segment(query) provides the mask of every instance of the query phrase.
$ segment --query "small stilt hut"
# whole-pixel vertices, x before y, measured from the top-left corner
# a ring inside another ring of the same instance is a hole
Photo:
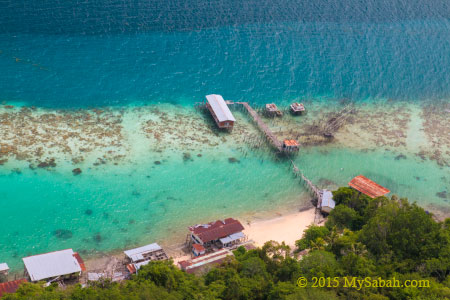
[[[271,104],[266,104],[265,114],[268,116],[272,117],[277,116],[281,117],[283,114],[274,103],[269,103]]]
[[[283,141],[282,150],[285,152],[294,152],[299,151],[299,144],[296,140],[290,139],[286,139]]]
[[[299,103],[295,102],[290,105],[290,109],[292,113],[292,114],[296,115],[300,115],[304,113],[306,111],[304,105],[301,103]]]

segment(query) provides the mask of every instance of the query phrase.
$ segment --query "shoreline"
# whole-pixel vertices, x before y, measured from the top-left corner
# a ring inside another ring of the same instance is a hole
[[[70,194],[73,188],[92,192],[86,194],[76,213],[65,213],[70,218],[79,218],[79,222],[57,222],[36,233],[54,244],[24,249],[30,242],[3,248],[7,259],[13,261],[26,254],[74,245],[85,256],[95,257],[107,253],[118,253],[127,245],[137,245],[153,240],[162,240],[162,236],[180,236],[182,229],[173,229],[169,221],[159,218],[168,212],[173,220],[180,217],[176,210],[191,209],[194,203],[199,206],[197,211],[190,211],[190,222],[205,222],[208,215],[213,219],[228,216],[249,220],[265,220],[264,215],[276,214],[280,209],[290,211],[302,201],[294,199],[308,196],[302,186],[285,192],[294,183],[288,166],[275,159],[266,144],[260,142],[259,134],[246,115],[236,113],[238,124],[231,134],[216,132],[210,119],[192,109],[168,104],[147,106],[78,110],[73,112],[15,107],[11,108],[0,107],[0,128],[7,139],[2,139],[1,153],[4,145],[17,147],[0,154],[0,161],[6,159],[0,170],[5,186],[11,189],[9,184],[18,180],[34,182],[44,177],[50,187],[55,184],[66,188],[65,193]],[[299,135],[303,148],[295,161],[315,183],[324,188],[334,188],[343,185],[360,172],[391,188],[393,193],[419,203],[423,208],[449,216],[450,210],[447,206],[450,177],[443,168],[447,165],[448,141],[443,139],[437,144],[432,141],[447,125],[444,112],[434,114],[434,109],[413,104],[417,111],[411,112],[411,107],[402,108],[398,103],[391,104],[382,102],[376,105],[369,103],[357,104],[358,112],[336,135],[334,140],[325,142],[307,131],[317,119],[330,117],[338,107],[324,107],[316,103],[308,103],[309,112],[304,116],[265,120],[279,138]],[[292,181],[281,187],[277,178],[265,173],[262,177],[241,185],[241,180],[228,181],[218,173],[212,173],[216,166],[230,172],[236,178],[261,177],[261,172],[269,169],[283,179]],[[189,191],[186,195],[175,192],[171,186],[165,186],[159,178],[164,171],[167,180],[177,177],[172,184],[188,180],[186,173],[197,179],[184,187]],[[99,185],[118,181],[117,177],[126,185],[126,191],[112,189],[105,194],[89,181],[96,180]],[[199,192],[198,182],[204,182],[212,174],[221,177],[209,193]],[[60,229],[74,232],[74,239],[55,238],[53,232]],[[55,193],[53,210],[65,210],[61,196]],[[254,183],[261,184],[258,188],[272,187],[262,192],[247,191]],[[441,151],[437,155],[422,149],[426,146],[437,146]],[[212,196],[213,204],[207,207],[199,199]],[[224,201],[231,190],[235,192],[236,202]],[[127,204],[147,213],[134,216]],[[84,171],[81,175],[73,176],[72,169],[79,167]],[[6,240],[17,241],[10,232],[5,232]],[[98,224],[103,225],[91,232],[87,228]],[[111,198],[117,196],[118,205],[112,206]],[[368,119],[377,125],[375,129],[368,127]],[[17,125],[22,120],[27,120],[23,128]],[[198,168],[205,168],[204,174],[196,173]],[[54,141],[52,136],[68,138]],[[17,194],[11,193],[11,200],[18,198]],[[28,240],[35,233],[26,232]],[[30,144],[29,135],[36,137]],[[101,199],[99,203],[91,204],[97,198]],[[118,242],[111,241],[112,233]],[[177,248],[168,241],[167,246]],[[73,187],[65,186],[67,180]],[[72,200],[81,200],[75,195]],[[119,217],[128,212],[128,217]],[[427,119],[423,114],[428,111]],[[245,173],[250,168],[254,171]]]
[[[259,217],[253,220],[243,217],[236,217],[244,226],[244,232],[249,240],[257,247],[262,247],[264,243],[272,240],[279,243],[284,242],[293,249],[295,246],[295,241],[301,238],[305,229],[314,223],[315,211],[314,207],[305,207],[297,212],[291,212],[282,214],[278,211],[272,211],[272,216]],[[88,272],[96,272],[108,269],[118,261],[126,261],[123,252],[128,249],[124,248],[115,250],[100,256],[88,258],[84,260]],[[185,253],[184,244],[179,238],[180,243],[174,243],[174,239],[169,239],[158,242],[167,254],[169,258],[173,260],[175,265],[179,261],[191,258],[190,253]],[[282,229],[295,227],[296,231],[290,230],[281,231]],[[323,223],[318,224],[323,226]],[[188,233],[186,228],[186,234]]]

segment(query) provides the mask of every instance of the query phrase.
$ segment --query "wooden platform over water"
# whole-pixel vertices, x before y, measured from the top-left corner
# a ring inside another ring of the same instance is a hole
[[[238,105],[242,105],[252,118],[258,127],[264,134],[268,140],[279,152],[283,152],[283,144],[263,121],[256,111],[246,102],[237,102],[227,101],[225,102],[229,105],[238,104]]]

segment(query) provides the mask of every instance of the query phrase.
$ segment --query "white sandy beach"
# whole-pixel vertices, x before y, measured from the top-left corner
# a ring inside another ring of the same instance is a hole
[[[249,224],[243,222],[245,229],[244,233],[248,236],[249,240],[253,240],[256,246],[263,246],[265,242],[272,240],[279,242],[284,242],[291,247],[295,245],[295,241],[301,238],[304,230],[314,222],[315,212],[315,208],[312,208],[305,211],[284,215],[276,218],[254,222]]]

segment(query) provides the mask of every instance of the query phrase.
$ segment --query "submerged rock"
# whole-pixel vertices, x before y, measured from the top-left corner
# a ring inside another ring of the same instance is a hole
[[[240,160],[236,158],[232,157],[231,157],[229,158],[228,159],[229,163],[240,163]]]
[[[72,170],[73,175],[78,175],[82,173],[82,170],[80,168],[76,168]]]
[[[59,229],[54,231],[54,235],[58,238],[63,240],[72,238],[73,234],[72,231],[65,229]]]
[[[440,198],[446,199],[447,197],[447,191],[445,190],[441,192],[437,192],[436,195],[437,196]]]
[[[102,237],[100,233],[96,233],[93,237],[93,239],[96,243],[100,243],[102,241]]]
[[[136,221],[134,219],[130,219],[128,223],[130,225],[135,223]]]
[[[56,167],[55,159],[53,158],[52,158],[48,160],[43,162],[40,162],[37,167],[40,168],[45,168]]]
[[[93,214],[93,210],[90,209],[86,209],[85,212],[86,215],[90,215],[89,216]]]
[[[406,159],[407,157],[403,154],[401,154],[397,156],[396,155],[395,160]]]
[[[160,165],[161,163],[161,161],[154,161],[155,166],[156,165]]]
[[[191,154],[186,152],[187,153],[183,153],[183,161],[187,161],[192,160]]]

